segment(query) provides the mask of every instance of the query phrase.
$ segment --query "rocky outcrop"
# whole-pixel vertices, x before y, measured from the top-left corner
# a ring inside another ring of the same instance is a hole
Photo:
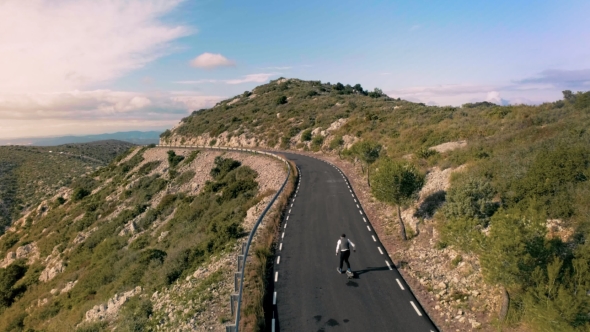
[[[90,310],[86,312],[85,317],[85,322],[91,322],[95,321],[106,320],[110,321],[116,318],[121,307],[132,297],[138,295],[142,292],[142,286],[138,286],[133,289],[129,291],[120,294],[116,294],[105,304],[96,305]]]
[[[53,250],[51,255],[46,258],[44,262],[46,265],[45,269],[42,272],[39,278],[40,282],[47,282],[51,280],[60,273],[65,270],[65,266],[60,256],[57,245]]]
[[[6,258],[0,261],[0,268],[4,268],[11,264],[16,260],[21,259],[27,259],[29,265],[39,258],[39,250],[36,243],[34,242],[32,243],[18,247],[15,252],[8,252]]]

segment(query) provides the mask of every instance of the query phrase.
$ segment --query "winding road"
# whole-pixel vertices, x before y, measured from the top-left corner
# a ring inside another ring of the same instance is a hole
[[[286,216],[281,226],[281,232],[274,262],[272,294],[272,316],[267,326],[274,331],[439,331],[426,314],[396,269],[373,229],[345,176],[334,166],[326,162],[310,157],[296,154],[284,153],[286,157],[295,162],[301,174],[295,196],[289,203]],[[342,232],[356,245],[356,253],[351,254],[350,262],[357,278],[349,279],[336,271],[339,261],[335,253],[336,243]]]

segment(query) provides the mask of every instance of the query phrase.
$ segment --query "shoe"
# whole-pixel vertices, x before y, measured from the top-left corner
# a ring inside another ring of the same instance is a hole
[[[344,272],[342,272],[341,268],[337,268],[337,271],[342,274]]]
[[[352,272],[350,268],[349,269],[348,267],[347,272],[353,273]]]

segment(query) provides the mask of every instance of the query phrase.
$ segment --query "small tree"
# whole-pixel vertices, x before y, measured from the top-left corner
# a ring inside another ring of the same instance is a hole
[[[367,182],[370,188],[370,166],[379,158],[382,147],[381,145],[373,141],[361,141],[354,144],[351,148],[354,154],[366,164],[367,168]]]
[[[424,182],[424,175],[420,173],[414,165],[404,162],[395,162],[389,159],[385,159],[379,163],[378,169],[372,181],[373,184],[371,188],[373,195],[380,201],[397,206],[397,210],[400,227],[400,233],[403,240],[407,240],[405,228],[401,215],[401,206],[414,197],[422,187]]]

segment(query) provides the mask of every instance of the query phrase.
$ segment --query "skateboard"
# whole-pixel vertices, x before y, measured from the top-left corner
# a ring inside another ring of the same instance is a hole
[[[354,277],[354,272],[353,272],[349,270],[347,270],[346,273],[348,279],[350,279]]]

